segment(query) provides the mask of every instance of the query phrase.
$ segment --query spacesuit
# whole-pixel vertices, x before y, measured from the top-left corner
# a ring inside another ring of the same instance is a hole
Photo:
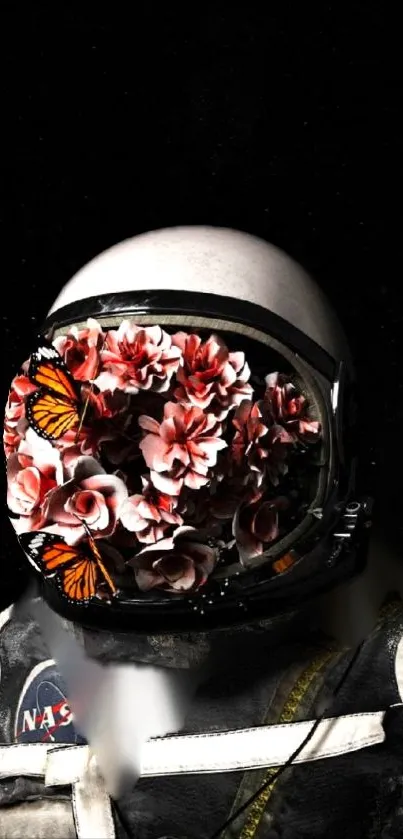
[[[0,837],[138,837],[144,839],[207,839],[211,837],[393,839],[403,833],[403,624],[401,559],[378,538],[368,547],[372,518],[372,500],[363,495],[357,470],[353,364],[339,323],[314,282],[290,258],[265,242],[235,231],[195,227],[155,231],[117,245],[87,265],[63,289],[47,317],[41,341],[13,384],[6,410],[5,433],[10,518],[30,566],[35,588],[0,614]],[[21,549],[11,573],[27,573]],[[135,483],[141,457],[142,489]]]

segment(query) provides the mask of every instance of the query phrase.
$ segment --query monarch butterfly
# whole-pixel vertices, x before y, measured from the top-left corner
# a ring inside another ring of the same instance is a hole
[[[38,435],[47,440],[52,441],[57,440],[69,430],[78,427],[78,433],[82,422],[80,415],[80,398],[77,387],[62,358],[52,345],[40,345],[39,349],[31,355],[28,373],[29,380],[39,389],[28,396],[26,403],[26,414],[29,423]]]
[[[86,602],[96,595],[98,587],[102,582],[106,582],[112,595],[116,593],[116,588],[108,572],[105,567],[99,551],[94,540],[86,527],[88,534],[88,541],[75,546],[70,546],[59,536],[41,531],[20,534],[19,540],[23,549],[34,568],[46,577],[57,577],[58,584],[65,596],[72,601]]]

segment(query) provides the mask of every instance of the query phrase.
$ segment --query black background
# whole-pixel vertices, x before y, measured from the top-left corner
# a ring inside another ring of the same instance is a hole
[[[13,371],[32,348],[32,336],[62,284],[92,256],[122,239],[148,229],[179,224],[212,224],[238,228],[259,235],[283,248],[313,273],[336,307],[352,343],[359,370],[362,438],[373,466],[381,525],[397,535],[401,528],[403,392],[402,311],[399,305],[400,265],[397,261],[399,154],[398,112],[399,74],[397,24],[384,4],[279,3],[241,4],[235,10],[150,3],[125,7],[59,4],[5,5],[9,15],[3,46],[5,88],[3,134],[7,144],[3,160],[5,183],[3,210],[4,252],[11,251],[3,279],[3,400]],[[4,518],[3,558],[14,544]]]

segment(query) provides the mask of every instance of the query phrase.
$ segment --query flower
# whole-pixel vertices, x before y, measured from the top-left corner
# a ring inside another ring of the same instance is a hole
[[[166,529],[173,524],[179,525],[183,524],[183,519],[176,510],[178,506],[178,497],[171,496],[158,491],[149,479],[142,476],[143,493],[130,496],[123,504],[120,513],[120,519],[122,524],[128,531],[135,532],[138,540],[146,544],[154,543],[162,538]]]
[[[272,499],[264,499],[263,491],[257,491],[249,496],[238,508],[233,521],[233,534],[236,540],[241,562],[247,564],[249,560],[262,554],[266,545],[274,541],[279,536],[279,524],[278,513],[289,508],[289,500],[282,496]]]
[[[104,420],[114,418],[121,415],[126,416],[128,412],[130,403],[130,399],[129,395],[124,393],[120,390],[110,391],[112,390],[106,390],[102,392],[95,392],[93,388],[88,386],[83,386],[82,391],[82,400],[85,405],[86,401],[95,421],[98,420]]]
[[[25,416],[25,408],[24,401],[26,397],[37,389],[35,385],[30,380],[27,376],[21,375],[15,377],[12,382],[8,399],[6,406],[5,413],[6,417],[9,422],[16,422]]]
[[[44,520],[42,506],[49,492],[53,490],[63,479],[63,472],[59,454],[48,441],[42,440],[30,428],[27,432],[27,439],[21,441],[18,451],[10,455],[7,464],[7,503],[10,510],[21,517],[17,520],[13,519],[14,527],[18,533],[39,529]]]
[[[264,444],[266,448],[267,454],[265,462],[265,473],[273,486],[278,486],[281,477],[286,475],[288,471],[287,459],[290,446],[294,446],[296,441],[295,435],[291,434],[288,430],[280,425],[275,424],[269,430],[267,435],[264,440]]]
[[[127,409],[114,416],[109,428],[113,433],[109,439],[102,439],[102,453],[110,463],[117,466],[134,461],[140,457],[139,443],[142,437],[142,432],[138,422],[139,416],[145,413],[149,413],[155,417],[162,417],[165,400],[161,394],[149,391],[141,391],[141,398],[127,394],[122,391],[116,390],[112,398],[122,397],[127,401]],[[110,392],[97,394],[97,400],[101,398]]]
[[[251,395],[252,387],[248,383],[250,371],[243,352],[230,353],[224,341],[218,335],[212,335],[205,343],[198,335],[179,332],[172,337],[173,344],[181,349],[182,361],[176,376],[179,385],[173,394],[183,404],[190,404],[201,409],[207,409],[221,420],[225,418],[229,411]]]
[[[236,467],[243,468],[245,457],[250,470],[255,473],[256,482],[259,487],[264,477],[264,464],[269,454],[267,446],[263,443],[267,438],[268,428],[264,423],[260,402],[253,403],[249,400],[245,400],[238,407],[232,421],[236,429],[231,445],[231,456]]]
[[[192,592],[204,584],[214,568],[221,552],[228,572],[232,573],[233,552],[237,548],[244,566],[266,561],[267,548],[304,517],[312,494],[313,471],[308,457],[307,481],[304,476],[305,444],[319,439],[320,431],[304,389],[292,377],[278,372],[267,376],[262,388],[261,358],[253,382],[244,352],[231,352],[221,335],[178,332],[171,336],[159,326],[141,326],[126,318],[113,330],[103,331],[99,322],[89,319],[83,327],[74,327],[53,342],[78,384],[81,423],[51,442],[37,434],[31,393],[35,393],[35,365],[28,360],[12,383],[5,413],[4,444],[8,465],[8,504],[17,533],[39,529],[56,535],[73,546],[93,535],[100,549],[117,548],[119,563],[113,565],[117,592],[128,584],[144,592],[154,588],[171,593]],[[53,391],[39,384],[41,395]]]
[[[226,447],[227,443],[220,437],[222,430],[221,425],[213,414],[205,413],[197,407],[186,407],[169,401],[164,407],[164,418],[160,424],[151,417],[142,415],[139,419],[139,424],[147,433],[139,445],[147,465],[151,470],[151,481],[162,492],[174,495],[178,495],[184,485],[192,489],[198,489],[209,481],[209,469],[215,465],[218,451]]]
[[[100,351],[103,345],[105,336],[100,325],[96,320],[88,318],[86,327],[80,330],[75,326],[71,327],[70,331],[65,335],[57,337],[53,342],[55,347],[65,362],[70,372],[76,380],[85,381],[91,381],[96,377],[99,370],[100,362]]]
[[[120,434],[116,426],[110,420],[126,416],[129,405],[129,397],[119,391],[113,394],[111,392],[95,393],[92,387],[82,386],[82,400],[85,406],[84,417],[84,423],[79,430],[75,429],[68,430],[59,440],[55,442],[55,446],[60,450],[63,463],[68,475],[72,477],[79,458],[86,456],[101,458],[101,447],[110,444],[114,444]],[[117,446],[121,450],[123,446],[120,439]]]
[[[159,392],[165,392],[169,388],[171,377],[178,368],[180,361],[180,350],[172,344],[170,336],[158,326],[142,327],[128,320],[124,320],[120,325],[118,330],[112,330],[108,331],[101,355],[103,370],[95,381],[101,391],[121,389],[128,393],[136,394],[141,390],[153,389]]]
[[[25,433],[28,427],[28,421],[24,418],[22,418],[15,423],[10,422],[6,419],[4,423],[3,434],[3,443],[6,459],[8,459],[11,454],[15,453],[18,449],[20,442],[24,439]]]
[[[14,378],[12,382],[5,410],[5,415],[3,439],[5,453],[7,458],[18,449],[19,443],[23,438],[28,424],[25,418],[25,397],[36,390],[36,386],[32,384],[27,375],[21,375]]]
[[[296,439],[300,437],[307,442],[312,442],[318,439],[321,428],[318,421],[310,420],[306,415],[307,401],[285,374],[275,372],[267,376],[265,380],[267,385],[264,400],[265,407],[271,416],[274,423],[281,423]]]
[[[196,529],[191,527],[178,527],[171,537],[163,539],[156,543],[143,549],[128,564],[133,568],[138,587],[143,591],[147,591],[153,588],[158,588],[173,593],[189,592],[195,590],[204,584],[215,567],[217,554],[214,549],[202,543]]]
[[[62,536],[68,544],[74,545],[86,537],[88,527],[94,538],[108,537],[114,532],[120,514],[120,510],[128,495],[124,482],[117,476],[107,474],[94,457],[80,457],[77,462],[72,479],[47,494],[43,509],[46,522],[42,530]]]
[[[66,432],[57,442],[56,447],[60,452],[64,468],[69,477],[73,476],[77,463],[83,456],[99,458],[101,450],[101,445],[106,443],[115,439],[116,433],[107,423],[96,420],[88,426],[82,426],[78,434],[75,428]]]

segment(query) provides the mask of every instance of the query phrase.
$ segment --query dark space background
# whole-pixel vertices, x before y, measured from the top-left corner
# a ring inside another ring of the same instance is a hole
[[[4,183],[2,210],[4,252],[8,253],[2,308],[3,356],[1,388],[3,401],[13,373],[32,348],[33,335],[62,284],[89,259],[121,239],[149,229],[180,224],[207,224],[234,227],[261,236],[286,250],[316,276],[341,316],[355,354],[360,380],[361,439],[368,458],[368,482],[376,489],[379,525],[399,542],[402,531],[403,317],[399,303],[400,265],[397,261],[399,218],[398,96],[400,85],[396,21],[383,3],[308,4],[264,3],[260,11],[249,3],[230,10],[189,6],[173,10],[154,3],[136,4],[126,16],[109,6],[67,8],[64,4],[5,5],[8,14],[3,47],[3,137],[7,145],[2,160]],[[16,545],[3,514],[2,558]]]

